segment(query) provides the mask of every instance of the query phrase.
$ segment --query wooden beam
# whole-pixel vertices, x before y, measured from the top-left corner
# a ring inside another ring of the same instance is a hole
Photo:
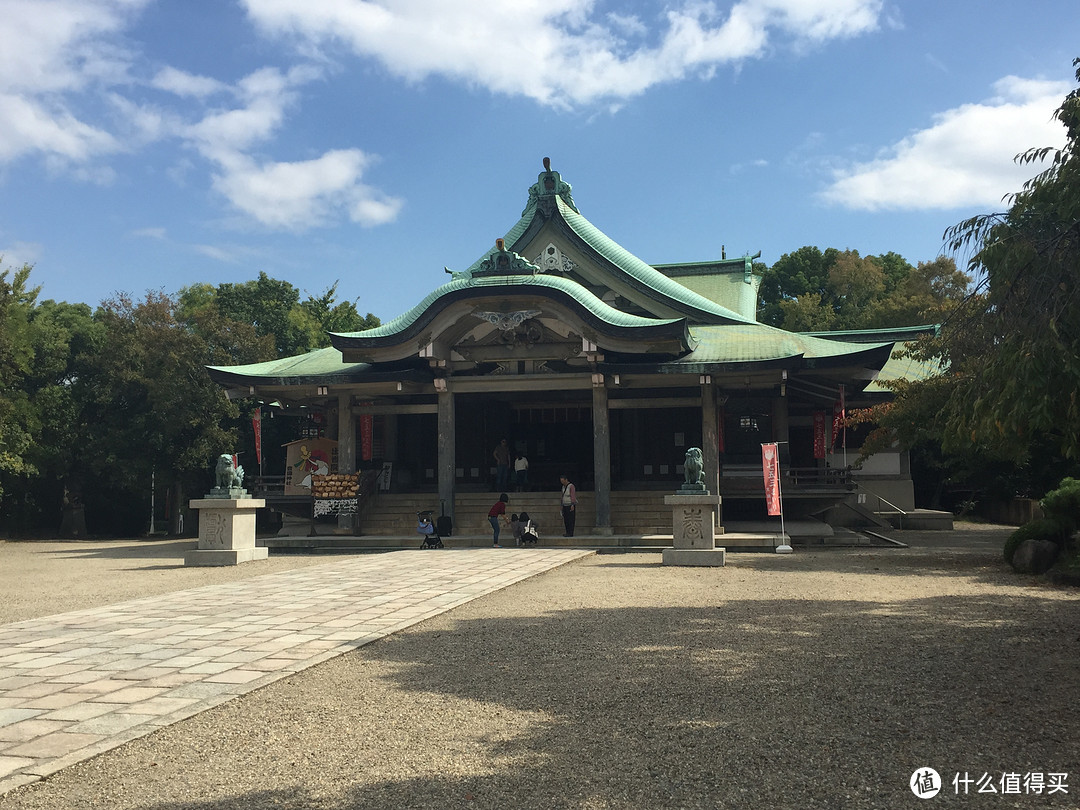
[[[609,398],[608,405],[609,410],[624,409],[633,409],[684,408],[699,408],[703,404],[700,396],[686,397],[633,398],[621,399]]]
[[[435,414],[439,411],[437,403],[429,404],[385,404],[352,406],[352,415],[419,414]]]

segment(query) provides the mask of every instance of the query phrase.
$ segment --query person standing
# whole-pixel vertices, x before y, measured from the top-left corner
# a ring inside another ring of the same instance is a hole
[[[528,471],[529,465],[527,457],[522,453],[516,455],[514,462],[514,482],[517,492],[523,492],[528,484]]]
[[[494,450],[492,454],[496,464],[496,482],[495,487],[496,491],[502,491],[506,489],[509,481],[510,463],[510,451],[507,439],[503,438]]]
[[[564,537],[573,537],[574,535],[576,520],[576,507],[577,503],[576,488],[573,483],[571,483],[565,474],[560,477],[560,482],[562,486],[561,503],[561,507],[565,532]]]
[[[500,521],[505,520],[506,512],[506,505],[510,499],[506,493],[502,493],[498,501],[489,509],[488,519],[493,531],[493,546],[499,549],[500,525]]]

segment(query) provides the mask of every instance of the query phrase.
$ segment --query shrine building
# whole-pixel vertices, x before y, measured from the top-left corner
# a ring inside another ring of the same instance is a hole
[[[371,330],[330,335],[332,346],[301,355],[257,364],[209,368],[210,375],[233,396],[252,397],[276,408],[322,413],[337,450],[331,470],[349,473],[386,464],[393,474],[385,489],[395,493],[428,493],[451,515],[463,493],[493,491],[493,448],[504,438],[529,460],[529,488],[556,491],[563,473],[591,498],[590,525],[578,529],[597,536],[635,528],[621,525],[612,505],[621,492],[653,493],[658,499],[681,483],[686,449],[702,448],[708,490],[723,497],[724,518],[753,518],[764,515],[761,444],[779,443],[786,514],[829,519],[844,502],[863,509],[915,507],[906,457],[901,451],[879,454],[854,471],[858,436],[850,435],[844,449],[833,435],[834,409],[842,397],[848,409],[889,395],[880,382],[895,373],[894,343],[913,337],[913,330],[800,335],[757,322],[758,283],[751,255],[688,263],[649,265],[584,217],[567,184],[545,159],[545,168],[528,191],[523,213],[468,266],[458,271],[432,270],[433,289],[397,318]]]

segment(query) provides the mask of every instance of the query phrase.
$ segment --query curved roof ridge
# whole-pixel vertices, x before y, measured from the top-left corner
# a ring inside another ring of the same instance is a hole
[[[558,198],[557,204],[561,217],[583,241],[643,285],[665,297],[706,314],[721,318],[729,322],[753,324],[757,322],[719,304],[685,287],[657,270],[622,246],[594,225],[584,216]]]
[[[359,332],[349,333],[330,333],[335,336],[350,338],[377,338],[388,337],[403,331],[412,325],[438,300],[461,290],[478,290],[511,286],[526,286],[545,287],[563,292],[571,296],[601,320],[616,326],[653,326],[678,322],[684,318],[652,318],[627,313],[610,306],[590,291],[573,281],[560,277],[544,275],[510,275],[506,276],[486,276],[455,279],[435,289],[411,309],[383,325]]]

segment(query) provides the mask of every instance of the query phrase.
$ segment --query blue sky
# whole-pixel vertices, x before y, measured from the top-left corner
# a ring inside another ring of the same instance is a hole
[[[1065,136],[1051,113],[1074,85],[1072,59],[1080,54],[1080,13],[1074,0],[1002,3],[979,0],[775,0],[632,2],[553,0],[0,0],[0,250],[5,268],[31,263],[43,297],[95,304],[117,292],[175,291],[194,282],[243,282],[266,272],[316,296],[338,280],[340,296],[387,321],[447,279],[442,268],[466,268],[516,222],[546,155],[570,184],[580,212],[623,246],[650,263],[683,262],[760,252],[767,264],[804,245],[858,249],[863,255],[895,251],[916,264],[941,253],[943,229],[975,213],[993,211],[1035,171],[1014,165],[1013,155],[1031,146],[1062,145]]]

